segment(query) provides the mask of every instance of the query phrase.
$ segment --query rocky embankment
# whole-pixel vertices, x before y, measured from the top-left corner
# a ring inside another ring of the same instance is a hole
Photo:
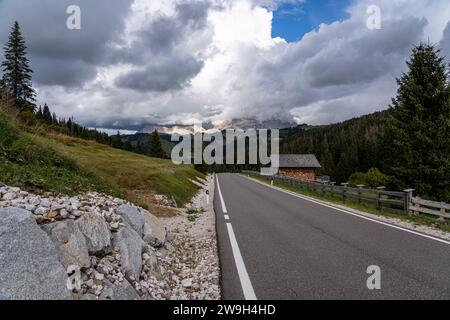
[[[209,232],[206,237],[192,237],[188,230],[202,221],[202,217],[193,222],[187,220],[185,210],[179,209],[180,215],[162,222],[148,211],[134,206],[122,200],[95,193],[90,193],[74,197],[30,194],[17,188],[2,186],[0,190],[0,299],[62,299],[89,300],[100,299],[125,300],[156,299],[220,299],[218,258],[214,232]],[[166,222],[173,228],[176,222],[183,231],[173,234],[167,231]],[[206,193],[203,189],[194,200],[192,206]],[[204,218],[211,217],[211,211],[203,212]],[[206,185],[214,187],[210,178]]]

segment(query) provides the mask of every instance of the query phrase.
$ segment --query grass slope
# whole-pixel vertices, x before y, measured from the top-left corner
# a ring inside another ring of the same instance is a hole
[[[120,191],[117,187],[98,177],[79,168],[75,161],[61,155],[47,145],[42,143],[38,137],[18,129],[12,124],[10,118],[4,113],[0,111],[0,181],[6,184],[16,186],[38,193],[44,192],[61,193],[72,195],[90,190],[98,191],[116,196],[120,196]]]
[[[191,166],[176,166],[169,160],[156,159],[116,149],[93,142],[45,132],[41,129],[33,130],[42,134],[33,134],[20,129],[18,125],[13,124],[10,116],[0,110],[0,182],[38,193],[48,192],[72,195],[89,191],[96,191],[127,199],[142,206],[153,207],[155,201],[152,195],[156,193],[174,197],[178,205],[183,206],[194,196],[199,188],[189,180],[204,176]]]
[[[149,204],[148,194],[154,192],[175,198],[178,205],[184,205],[194,196],[198,189],[190,180],[204,176],[191,166],[184,165],[180,166],[175,165],[169,160],[158,159],[132,153],[96,143],[62,135],[53,135],[46,137],[39,137],[40,141],[50,146],[59,153],[73,160],[83,169],[107,181],[117,187],[133,201],[143,204]]]

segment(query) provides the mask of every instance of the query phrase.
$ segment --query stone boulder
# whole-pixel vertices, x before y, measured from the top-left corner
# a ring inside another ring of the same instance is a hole
[[[139,236],[142,236],[143,232],[144,224],[144,217],[138,209],[132,206],[128,205],[123,205],[118,208],[117,213],[122,216],[123,220],[128,224],[137,232]]]
[[[129,226],[124,226],[119,229],[117,233],[115,233],[113,237],[113,241],[114,247],[118,247],[120,254],[120,263],[127,276],[133,276],[137,281],[140,277],[142,268],[142,255],[145,244],[141,238],[136,232],[136,231]]]
[[[15,300],[72,300],[71,292],[67,288],[67,275],[63,266],[59,261],[56,247],[49,237],[37,224],[31,212],[15,208],[0,208],[0,299]]]
[[[111,234],[107,222],[100,216],[94,213],[87,212],[76,222],[78,225],[80,230],[85,237],[89,252],[90,255],[94,255],[100,257],[105,256],[111,252]]]
[[[119,284],[113,284],[107,280],[104,283],[104,288],[101,294],[97,297],[96,295],[89,293],[80,296],[80,300],[85,300],[89,301],[96,300],[106,300],[125,301],[142,300],[146,300],[140,296],[132,285],[126,280],[125,280]]]
[[[164,245],[166,241],[167,232],[158,219],[158,218],[153,215],[147,211],[143,212],[144,221],[143,238],[146,243],[154,247],[160,247]]]
[[[90,263],[89,252],[85,237],[82,232],[81,232],[77,223],[71,220],[68,220],[41,226],[47,232],[57,248],[60,261],[66,269],[71,265],[75,265],[81,268],[86,268],[90,267]]]

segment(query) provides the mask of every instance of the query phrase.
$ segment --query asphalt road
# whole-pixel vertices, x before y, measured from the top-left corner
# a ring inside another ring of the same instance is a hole
[[[216,210],[220,257],[222,269],[222,284],[224,300],[257,299],[261,300],[294,299],[450,299],[450,244],[362,218],[285,193],[238,175],[222,174],[217,176],[221,192],[215,192],[214,205]],[[379,266],[381,274],[380,281],[381,289],[369,290],[366,283],[370,276],[367,272],[368,266]]]

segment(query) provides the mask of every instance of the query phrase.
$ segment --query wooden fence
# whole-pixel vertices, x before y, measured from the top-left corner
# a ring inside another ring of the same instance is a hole
[[[249,171],[243,171],[244,174],[261,177],[270,181],[276,181],[290,185],[294,185],[301,186],[308,190],[319,192],[323,194],[330,194],[341,198],[344,202],[350,199],[355,199],[360,203],[366,202],[374,204],[378,210],[386,209],[397,212],[404,213],[411,215],[418,213],[423,213],[436,216],[443,218],[450,218],[450,204],[420,199],[419,197],[414,197],[414,190],[410,189],[402,191],[387,191],[382,187],[375,189],[370,189],[360,186],[356,188],[350,187],[346,184],[339,186],[332,183],[327,183],[306,181],[280,176],[262,176],[259,172]]]

